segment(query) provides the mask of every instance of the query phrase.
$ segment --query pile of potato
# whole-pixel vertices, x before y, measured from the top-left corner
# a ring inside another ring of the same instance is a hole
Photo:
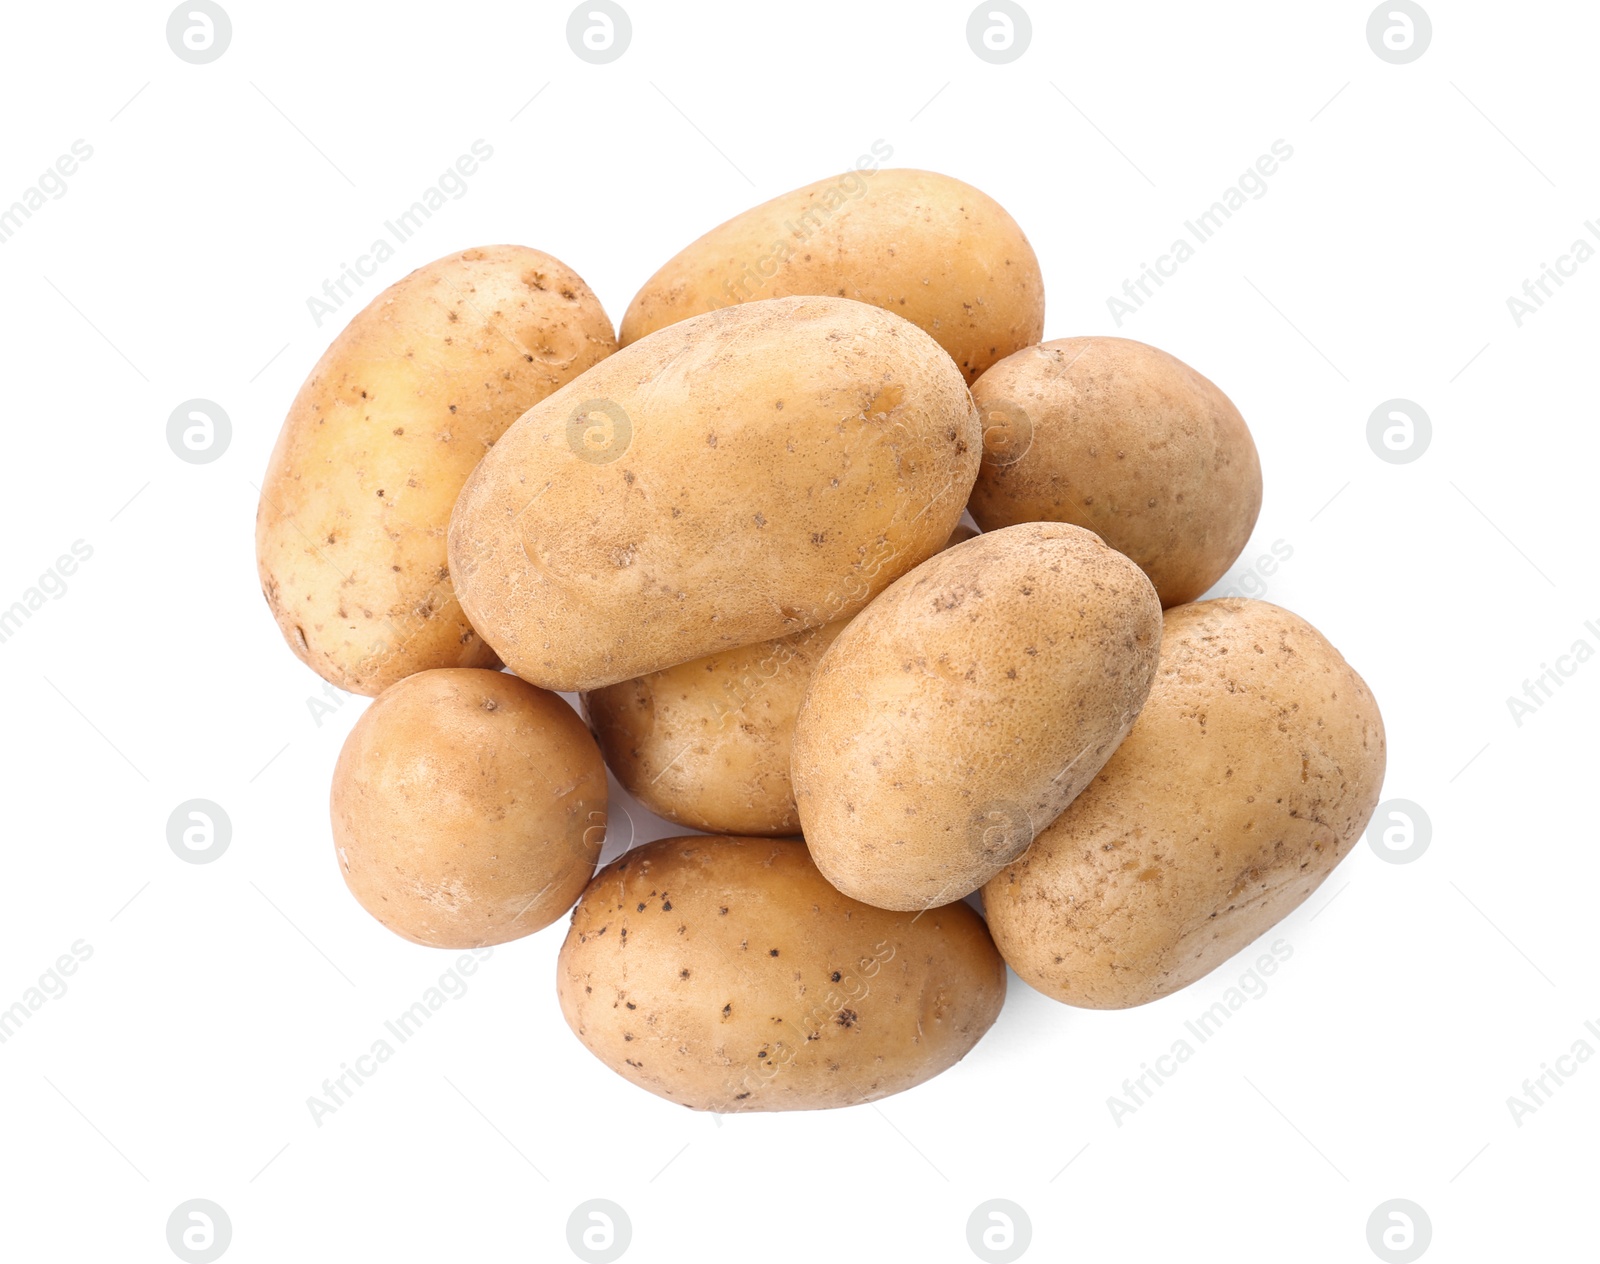
[[[512,941],[573,912],[556,979],[563,1016],[593,1054],[633,1083],[697,1110],[807,1109],[867,1102],[921,1083],[964,1057],[999,1014],[1007,967],[1066,1004],[1109,1009],[1147,1003],[1200,979],[1306,900],[1358,838],[1377,802],[1385,765],[1384,727],[1370,690],[1314,627],[1261,600],[1201,600],[1246,546],[1262,501],[1261,466],[1247,425],[1222,390],[1175,358],[1137,342],[1096,336],[1043,342],[1044,289],[1035,253],[1010,215],[973,187],[926,171],[880,170],[800,188],[717,227],[663,266],[630,304],[618,339],[593,292],[562,262],[522,246],[471,249],[424,266],[377,297],[330,346],[293,403],[264,481],[256,540],[263,592],[292,650],[334,686],[377,697],[352,730],[333,773],[332,828],[339,870],[360,904],[395,933],[455,950]],[[606,830],[607,766],[639,801],[695,833],[637,846],[595,874]],[[581,718],[556,692],[581,693]]]

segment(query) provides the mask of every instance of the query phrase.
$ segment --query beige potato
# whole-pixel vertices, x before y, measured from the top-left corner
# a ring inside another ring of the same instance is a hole
[[[841,891],[872,905],[903,911],[958,901],[1014,859],[1095,775],[1127,733],[1150,687],[1160,640],[1160,607],[1150,582],[1132,563],[1087,531],[1065,524],[1040,522],[980,535],[933,558],[891,586],[840,634],[813,673],[794,732],[791,776],[804,835],[821,872]]]
[[[1385,768],[1385,733],[1378,707],[1365,683],[1321,634],[1296,615],[1262,601],[1223,598],[1167,610],[1157,678],[1133,730],[1095,780],[1021,857],[987,883],[983,895],[990,927],[1009,964],[1029,984],[1061,1002],[1091,1008],[1127,1008],[1166,996],[1206,975],[1291,913],[1319,886],[1359,837],[1378,801]]]
[[[347,691],[373,696],[410,673],[428,668],[495,666],[495,654],[477,636],[455,599],[445,555],[448,520],[463,482],[490,446],[526,409],[616,349],[612,327],[599,302],[577,274],[549,255],[520,246],[490,246],[460,252],[428,264],[383,291],[336,337],[296,396],[278,439],[262,487],[256,534],[261,590],[292,650],[324,679]]]
[[[452,520],[449,557],[458,595],[471,623],[517,675],[550,690],[592,690],[716,652],[791,634],[849,615],[943,544],[961,513],[980,459],[976,414],[961,376],[932,339],[905,320],[860,303],[838,298],[788,298],[746,304],[676,324],[624,349],[526,413],[467,480]]]
[[[799,820],[790,780],[790,761],[794,724],[814,665],[850,620],[841,619],[804,632],[708,656],[582,695],[585,711],[607,763],[622,785],[650,810],[679,824],[713,833],[782,836],[799,833]],[[951,546],[977,534],[963,523],[951,534]]]
[[[957,363],[969,384],[995,362],[1041,339],[1045,295],[1038,261],[1023,231],[998,203],[970,185],[937,173],[906,169],[857,170],[815,182],[746,211],[699,238],[666,263],[642,288],[622,318],[621,341],[624,346],[678,321],[736,303],[792,295],[832,295],[853,299],[897,313],[932,335]]]
[[[1247,543],[1262,504],[1262,476],[1257,452],[1247,425],[1227,396],[1207,379],[1167,353],[1141,343],[1120,338],[1088,337],[1055,340],[1014,354],[987,371],[972,387],[985,427],[985,458],[968,508],[985,532],[1027,521],[1065,521],[1091,530],[1146,570],[1166,607],[1195,600],[1222,578]]]
[[[333,834],[340,871],[356,899],[381,923],[409,940],[434,947],[469,948],[501,943],[536,932],[567,912],[595,871],[605,833],[608,784],[599,751],[578,715],[561,699],[503,672],[478,669],[435,669],[412,674],[387,689],[361,716],[346,740],[335,770],[331,800]]]
[[[914,916],[871,908],[841,895],[822,878],[799,840],[699,836],[663,839],[635,849],[598,873],[575,910],[558,962],[557,992],[565,1020],[584,1045],[611,1069],[642,1088],[690,1108],[723,1112],[820,1109],[874,1101],[924,1082],[960,1061],[994,1022],[1005,995],[1005,969],[978,914],[962,903]]]

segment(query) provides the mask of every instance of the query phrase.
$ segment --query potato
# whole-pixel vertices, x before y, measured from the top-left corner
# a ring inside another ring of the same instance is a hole
[[[658,840],[628,853],[598,873],[576,909],[558,960],[558,996],[565,1020],[585,1046],[607,1066],[640,1087],[690,1108],[723,1112],[816,1109],[872,1102],[922,1083],[959,1062],[994,1022],[1005,995],[1005,969],[979,917],[963,903],[914,916],[873,909],[839,894],[822,878],[799,840],[696,836]]]
[[[839,635],[813,673],[794,733],[791,775],[804,835],[821,872],[846,895],[887,909],[920,909],[961,899],[1016,857],[1096,774],[1134,722],[1154,673],[1160,635],[1160,607],[1150,582],[1132,563],[1085,530],[1063,524],[1025,524],[976,537],[932,559],[892,585]]]
[[[849,620],[843,619],[793,635],[703,657],[583,695],[584,709],[607,763],[623,786],[655,813],[680,824],[714,833],[784,836],[799,833],[799,819],[790,782],[790,758],[794,724],[812,669]],[[977,533],[959,524],[948,542],[953,545]]]
[[[858,170],[817,182],[750,209],[701,237],[665,264],[642,288],[625,313],[620,332],[623,346],[686,318],[745,301],[794,295],[837,295],[894,311],[932,335],[960,367],[969,385],[994,362],[1040,340],[1043,331],[1044,291],[1038,260],[1022,230],[1000,205],[974,187],[944,175],[915,169]]]
[[[502,672],[478,669],[432,669],[408,676],[385,691],[361,716],[347,738],[335,769],[331,800],[333,833],[340,870],[357,901],[385,926],[412,941],[435,947],[470,948],[517,939],[548,925],[569,909],[593,874],[606,830],[607,782],[599,750],[577,714],[562,699]]]
[[[592,690],[729,648],[792,634],[850,615],[894,579],[940,548],[960,516],[980,458],[976,413],[960,375],[930,337],[897,316],[839,298],[786,298],[747,304],[682,322],[624,349],[527,412],[467,480],[451,523],[449,556],[459,598],[473,625],[517,675],[548,689]]]
[[[988,370],[972,389],[985,424],[985,458],[968,508],[985,532],[1027,521],[1065,521],[1094,531],[1145,570],[1166,607],[1192,601],[1222,578],[1247,543],[1263,499],[1260,464],[1250,432],[1235,406],[1214,384],[1166,352],[1128,339],[1094,337],[1057,340],[1016,353]]]
[[[986,884],[983,896],[991,929],[1010,966],[1033,987],[1060,1001],[1088,1008],[1124,1008],[1164,997],[1201,978],[1275,925],[1314,892],[1359,837],[1378,801],[1385,768],[1385,729],[1372,693],[1332,646],[1304,620],[1264,601],[1222,598],[1167,610],[1157,678],[1133,730],[1096,779],[1020,858]]]
[[[455,600],[446,561],[446,530],[457,493],[483,454],[526,409],[615,349],[613,330],[598,301],[578,275],[551,256],[520,246],[490,246],[454,254],[419,269],[385,290],[341,332],[316,365],[290,409],[265,475],[257,517],[258,567],[263,593],[291,649],[324,679],[347,691],[373,696],[404,676],[426,668],[495,666],[495,654],[479,639]]]

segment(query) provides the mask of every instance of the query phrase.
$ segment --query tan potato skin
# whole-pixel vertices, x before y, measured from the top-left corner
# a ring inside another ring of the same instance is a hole
[[[911,911],[959,900],[1015,858],[1097,773],[1134,722],[1154,674],[1161,626],[1157,595],[1141,571],[1086,530],[1042,522],[981,535],[933,558],[894,584],[842,632],[814,672],[795,728],[791,775],[804,834],[821,873],[847,895],[879,907]]]
[[[1222,578],[1248,541],[1262,503],[1262,477],[1258,455],[1248,427],[1228,397],[1210,381],[1170,354],[1138,342],[1119,338],[1087,337],[1055,340],[1014,354],[987,371],[971,388],[985,425],[985,457],[968,509],[985,532],[1026,521],[1066,521],[1092,530],[1146,571],[1166,607],[1195,600]]]
[[[1133,730],[1096,779],[1017,861],[986,884],[984,901],[991,930],[1011,967],[1033,987],[1064,1003],[1087,1008],[1124,1008],[1159,999],[1203,977],[1287,916],[1319,886],[1359,837],[1377,803],[1385,771],[1385,731],[1373,694],[1333,647],[1303,619],[1265,602],[1230,597],[1167,610],[1158,676]]]
[[[326,680],[347,691],[373,696],[412,672],[432,667],[497,665],[496,655],[478,637],[455,601],[445,558],[450,511],[468,474],[510,424],[533,404],[616,349],[612,327],[597,298],[571,269],[548,255],[521,246],[490,246],[460,252],[428,264],[383,291],[334,339],[295,398],[268,466],[257,516],[258,569],[265,598],[293,652]]]
[[[852,614],[897,577],[940,548],[960,516],[980,459],[976,414],[961,376],[932,340],[910,323],[863,304],[836,298],[791,298],[752,303],[684,321],[624,349],[531,410],[511,428],[465,484],[452,521],[449,556],[459,598],[473,625],[516,674],[549,690],[592,690],[729,648],[788,635]]]
[[[891,310],[931,334],[956,362],[969,384],[997,360],[1041,340],[1044,320],[1044,288],[1038,261],[1023,231],[998,203],[970,185],[937,173],[908,169],[875,169],[826,178],[748,210],[707,233],[668,261],[639,291],[623,318],[620,333],[623,346],[683,319],[740,302],[791,295],[836,295]]]
[[[815,664],[850,620],[843,619],[793,635],[715,654],[583,695],[585,712],[608,765],[623,786],[653,812],[682,825],[714,833],[787,837],[799,833],[799,819],[789,777],[794,724]],[[962,524],[951,534],[951,545],[977,534]]]
[[[693,1109],[722,1112],[822,1109],[874,1101],[922,1083],[959,1062],[993,1023],[1005,998],[1005,968],[979,916],[962,903],[914,917],[871,908],[839,894],[821,877],[799,840],[699,836],[663,839],[636,849],[601,870],[582,897],[559,955],[557,989],[564,1018],[582,1043],[606,1065],[641,1088]]]
[[[562,699],[502,672],[479,669],[434,669],[413,674],[392,686],[367,708],[346,740],[335,769],[331,799],[333,835],[340,872],[359,903],[385,926],[415,943],[462,949],[497,944],[534,933],[569,910],[595,871],[605,832],[608,783],[599,751],[580,718]]]

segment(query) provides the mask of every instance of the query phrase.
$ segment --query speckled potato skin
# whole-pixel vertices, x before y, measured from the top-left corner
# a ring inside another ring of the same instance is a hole
[[[819,874],[800,840],[697,836],[664,839],[633,850],[598,873],[575,910],[559,957],[557,988],[563,1016],[580,1041],[606,1065],[635,1084],[682,1106],[721,1113],[831,1108],[875,1101],[927,1081],[964,1057],[993,1023],[1005,998],[1005,968],[979,916],[963,903],[917,917],[870,908],[838,893]]]
[[[262,591],[291,649],[318,674],[343,690],[371,696],[412,672],[435,667],[491,667],[498,661],[475,633],[455,599],[447,567],[445,534],[457,493],[484,453],[523,411],[616,349],[613,329],[598,300],[576,273],[551,256],[521,246],[489,246],[461,252],[427,264],[382,292],[334,339],[295,398],[268,466],[257,515],[257,556]]]
[[[708,656],[582,695],[585,711],[608,765],[623,786],[653,812],[682,825],[713,833],[787,837],[799,833],[799,819],[789,778],[794,725],[812,670],[849,620],[843,619],[793,635]],[[963,523],[951,534],[951,545],[977,534]]]
[[[627,347],[532,409],[511,428],[465,484],[452,520],[449,557],[458,595],[473,625],[517,675],[553,691],[592,690],[716,652],[796,633],[852,614],[897,577],[939,549],[961,515],[980,457],[976,412],[960,375],[933,340],[907,321],[860,303],[835,298],[789,298],[746,304],[679,323]]]
[[[920,909],[960,900],[1013,860],[1095,775],[1129,730],[1151,684],[1160,638],[1160,608],[1153,588],[1139,569],[1089,532],[1066,524],[1040,523],[980,535],[933,558],[891,586],[842,632],[814,671],[795,729],[791,774],[804,836],[823,875],[855,899],[886,909]]]
[[[1059,1001],[1086,1008],[1125,1008],[1155,1000],[1190,985],[1268,931],[1313,893],[1361,835],[1378,801],[1385,769],[1385,732],[1377,704],[1365,683],[1323,636],[1298,616],[1263,601],[1228,598],[1168,610],[1157,678],[1133,730],[1096,779],[1018,861],[993,878],[983,890],[988,922],[1008,963],[1027,983]]]
[[[1262,477],[1258,455],[1247,425],[1228,397],[1207,379],[1164,351],[1127,339],[1096,337],[1056,340],[1018,352],[990,368],[971,388],[985,425],[985,456],[968,508],[985,532],[1026,521],[1064,521],[1088,528],[1146,570],[1166,607],[1196,600],[1222,577],[1247,543],[1262,504]]]
[[[827,178],[750,209],[701,237],[665,264],[642,288],[623,317],[620,334],[623,346],[685,318],[741,302],[792,295],[836,295],[894,311],[932,335],[957,363],[969,384],[996,361],[1041,339],[1044,320],[1044,289],[1038,261],[1023,231],[997,202],[973,187],[945,175],[910,169],[876,169]]]
[[[552,923],[570,908],[594,873],[606,829],[607,781],[599,750],[579,717],[563,700],[503,672],[480,669],[434,669],[412,674],[389,688],[368,707],[349,734],[336,766],[331,799],[334,844],[341,874],[361,905],[389,929],[416,943],[443,948],[471,948],[518,939]]]

